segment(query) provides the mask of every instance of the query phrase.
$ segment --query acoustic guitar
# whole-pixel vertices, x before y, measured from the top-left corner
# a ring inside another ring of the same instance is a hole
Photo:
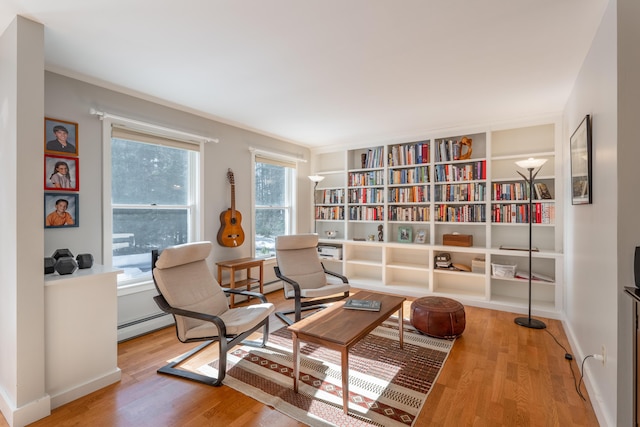
[[[217,236],[218,243],[223,246],[230,247],[237,247],[243,244],[244,240],[244,232],[241,226],[242,217],[240,212],[235,209],[235,187],[234,176],[232,170],[228,168],[227,178],[231,186],[231,208],[224,211],[220,214],[221,227]]]

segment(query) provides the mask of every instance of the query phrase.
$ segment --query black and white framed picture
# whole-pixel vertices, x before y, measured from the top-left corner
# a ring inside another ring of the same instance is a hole
[[[572,135],[570,139],[571,177],[572,205],[588,204],[592,204],[592,160],[591,156],[592,146],[592,140],[591,117],[587,114]]]

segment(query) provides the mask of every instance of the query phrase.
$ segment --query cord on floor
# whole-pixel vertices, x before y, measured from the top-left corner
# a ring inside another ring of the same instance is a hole
[[[546,331],[554,340],[565,352],[565,360],[567,360],[571,371],[574,382],[574,386],[577,393],[585,402],[586,400],[580,389],[583,380],[584,372],[584,364],[587,358],[593,356],[591,355],[587,356],[583,359],[582,364],[580,371],[581,371],[580,381],[578,382],[571,362],[574,358],[573,356],[558,340],[546,327],[543,331]]]

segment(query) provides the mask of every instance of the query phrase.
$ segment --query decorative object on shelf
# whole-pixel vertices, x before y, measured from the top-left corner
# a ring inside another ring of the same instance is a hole
[[[460,155],[459,160],[463,160],[470,159],[472,154],[472,139],[465,136],[461,139],[460,144]],[[466,152],[463,153],[464,147],[466,147]]]
[[[435,256],[435,264],[436,268],[442,268],[447,269],[451,267],[452,266],[451,257],[450,253],[440,253]]]
[[[471,270],[473,273],[484,274],[485,274],[485,258],[483,257],[477,257],[472,260]]]
[[[338,234],[338,230],[328,230],[324,232],[329,239],[334,239],[336,238]]]
[[[378,225],[378,241],[381,242],[384,240],[383,237],[383,225],[379,224],[381,225]]]
[[[519,171],[516,172],[523,177],[529,188],[528,220],[529,226],[529,238],[528,259],[529,263],[528,294],[528,317],[520,317],[513,319],[516,324],[529,328],[538,329],[542,329],[546,328],[546,324],[538,319],[532,319],[531,315],[532,293],[532,242],[533,206],[534,184],[534,180],[539,172],[541,167],[546,163],[547,159],[539,159],[529,158],[529,159],[516,162],[517,166],[529,171],[528,177]],[[537,169],[535,173],[533,171]]]
[[[326,177],[319,175],[312,175],[307,177],[314,183],[313,193],[314,207],[314,233],[317,233],[317,216],[316,212],[317,208],[316,194],[316,190],[319,182],[323,181]],[[327,234],[328,238],[335,238],[335,236],[331,237]],[[337,230],[336,233],[337,235]]]
[[[368,234],[368,241],[375,241],[375,236],[374,234],[370,234],[369,236]]]
[[[52,257],[53,258],[57,261],[59,259],[63,257],[74,257],[73,253],[69,250],[69,249],[66,248],[62,249],[56,249],[53,254]]]
[[[402,243],[411,243],[412,241],[412,228],[410,227],[401,226],[398,230],[398,241]]]
[[[587,114],[570,138],[571,172],[572,205],[592,204],[592,181],[591,177],[592,171],[592,162],[591,157],[592,143],[591,116]]]
[[[473,235],[462,234],[456,233],[450,234],[443,234],[443,244],[445,245],[452,246],[469,247],[473,246]]]
[[[44,274],[51,274],[55,272],[55,265],[56,259],[52,257],[44,257]]]
[[[427,231],[423,229],[417,231],[415,236],[414,243],[422,244],[426,243],[426,241]]]
[[[93,264],[94,259],[92,254],[88,253],[83,253],[85,254],[78,254],[76,258],[77,264],[80,269],[84,269],[91,268]]]
[[[60,257],[56,262],[54,267],[56,272],[61,275],[65,275],[74,273],[78,269],[78,265],[76,261],[73,257]]]

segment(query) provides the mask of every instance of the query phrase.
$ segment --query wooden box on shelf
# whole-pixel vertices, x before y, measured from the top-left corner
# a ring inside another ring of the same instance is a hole
[[[443,245],[454,246],[469,247],[473,246],[473,235],[459,234],[443,234]]]

